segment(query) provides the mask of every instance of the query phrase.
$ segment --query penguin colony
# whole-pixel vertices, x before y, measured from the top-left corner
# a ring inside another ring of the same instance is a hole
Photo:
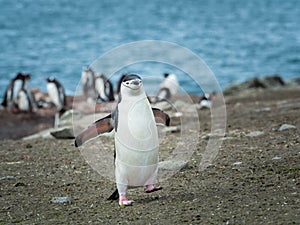
[[[48,95],[41,92],[35,93],[36,91],[30,90],[28,87],[28,83],[30,79],[30,74],[18,73],[10,82],[5,91],[3,99],[1,106],[11,112],[33,112],[37,108],[47,108],[51,107],[51,105],[55,106],[60,114],[64,112],[66,107],[66,97],[64,89],[62,85],[53,77],[46,78]]]
[[[52,77],[46,78],[48,97],[40,93],[37,94],[28,88],[28,83],[30,79],[30,74],[18,73],[10,82],[4,94],[1,106],[11,112],[32,112],[37,108],[49,108],[51,105],[56,107],[60,115],[66,110],[66,97],[64,87],[56,78]],[[93,99],[91,100],[98,103],[103,102],[110,102],[115,101],[120,91],[121,83],[126,74],[122,74],[117,84],[116,93],[114,91],[112,83],[105,75],[94,72],[91,67],[88,66],[82,70],[81,81],[82,91],[87,100]],[[173,95],[178,93],[179,85],[175,74],[164,74],[165,80],[159,85],[159,90],[155,98],[151,102],[169,101]]]

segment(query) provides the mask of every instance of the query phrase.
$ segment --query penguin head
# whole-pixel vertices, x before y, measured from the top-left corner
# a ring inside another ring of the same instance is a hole
[[[46,81],[50,83],[51,82],[55,82],[55,78],[53,77],[49,77],[45,79]]]
[[[19,72],[14,79],[14,80],[18,80],[17,79],[23,80],[23,78],[24,78],[22,73]]]
[[[122,86],[129,89],[134,90],[139,90],[142,86],[142,81],[141,77],[135,74],[131,74],[124,76],[124,78],[122,80]]]

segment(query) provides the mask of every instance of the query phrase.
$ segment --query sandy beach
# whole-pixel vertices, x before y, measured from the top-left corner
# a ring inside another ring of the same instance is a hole
[[[199,171],[202,153],[208,142],[211,126],[210,110],[198,110],[201,127],[196,150],[187,165],[172,177],[160,183],[164,190],[148,194],[144,193],[143,188],[131,189],[128,194],[135,201],[133,205],[120,210],[117,203],[105,201],[114,189],[114,183],[104,178],[90,167],[74,144],[74,140],[67,139],[43,138],[23,141],[22,137],[53,126],[53,113],[30,115],[1,112],[0,147],[0,224],[299,224],[300,220],[300,142],[300,87],[285,87],[273,89],[258,89],[248,90],[225,96],[227,115],[226,133],[217,156],[210,166],[203,171]],[[159,148],[162,152],[172,148],[172,141],[178,137],[181,133],[169,133]],[[68,197],[67,203],[55,203],[54,197]],[[15,140],[7,140],[8,136]],[[285,124],[290,126],[281,127]]]

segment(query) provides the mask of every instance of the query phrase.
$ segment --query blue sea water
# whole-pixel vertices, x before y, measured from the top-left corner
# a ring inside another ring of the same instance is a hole
[[[107,0],[18,0],[12,1],[0,0],[0,99],[10,80],[19,71],[31,74],[30,86],[39,88],[45,91],[46,84],[44,78],[50,76],[56,76],[65,87],[67,94],[74,94],[81,76],[82,68],[107,52],[119,46],[132,42],[146,40],[161,40],[175,43],[189,49],[203,59],[213,72],[222,88],[233,82],[240,82],[255,76],[261,76],[279,74],[284,78],[300,77],[300,1],[296,0],[281,1],[277,0],[180,0],[157,0],[147,1],[131,0],[127,1]],[[177,69],[166,65],[146,63],[135,68],[124,68],[124,71],[134,70],[144,76],[153,75],[160,77],[166,72],[174,72],[178,75],[180,84],[186,92],[197,94],[201,91],[198,86],[191,82],[188,76]],[[117,81],[117,75],[112,78],[114,85]]]

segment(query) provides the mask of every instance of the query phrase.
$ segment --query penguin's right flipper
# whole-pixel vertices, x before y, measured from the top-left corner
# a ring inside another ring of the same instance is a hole
[[[118,200],[119,199],[119,195],[118,190],[117,188],[111,195],[111,196],[106,199],[111,201],[115,200]]]
[[[78,147],[85,143],[87,141],[103,133],[112,131],[114,127],[113,126],[111,122],[111,114],[109,115],[96,121],[80,133],[75,139],[75,146]]]

